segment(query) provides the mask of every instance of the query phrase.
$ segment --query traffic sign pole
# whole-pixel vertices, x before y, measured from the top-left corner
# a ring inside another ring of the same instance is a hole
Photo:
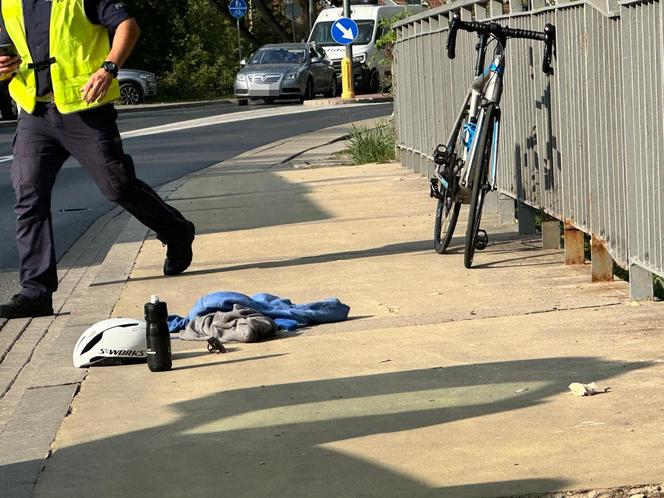
[[[241,38],[240,19],[246,15],[248,9],[247,4],[245,0],[231,0],[228,6],[230,12],[232,16],[236,18],[237,31],[238,35],[238,51],[239,61],[242,62]]]
[[[334,22],[331,27],[331,33],[332,37],[336,43],[346,46],[346,53],[341,62],[342,90],[342,99],[349,99],[355,97],[353,75],[353,56],[352,45],[359,33],[359,26],[349,17],[341,17]],[[344,7],[346,15],[350,16],[350,9],[349,0],[344,0]]]
[[[241,64],[242,59],[241,40],[240,20],[240,18],[236,18],[237,25],[238,43],[238,47],[239,61]]]
[[[342,72],[342,99],[349,99],[355,97],[353,74],[353,57],[352,44],[347,44],[345,56],[342,60],[341,68]],[[344,17],[351,19],[350,0],[343,0]]]

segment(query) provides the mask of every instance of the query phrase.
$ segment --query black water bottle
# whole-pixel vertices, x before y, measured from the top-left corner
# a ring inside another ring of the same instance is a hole
[[[170,370],[172,366],[170,336],[167,323],[167,307],[165,302],[161,302],[157,296],[151,296],[150,302],[144,305],[144,309],[146,325],[147,355],[147,362],[150,370],[154,372]]]

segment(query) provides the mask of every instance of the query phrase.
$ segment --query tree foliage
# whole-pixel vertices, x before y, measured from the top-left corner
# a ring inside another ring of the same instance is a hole
[[[141,28],[141,38],[126,66],[155,72],[160,80],[159,94],[161,99],[196,99],[220,97],[232,93],[233,79],[239,67],[237,31],[236,23],[227,10],[228,0],[126,0],[131,12]],[[288,41],[292,40],[291,24],[282,14],[282,0],[252,0],[254,7],[251,29],[246,18],[241,21],[242,45],[242,54],[245,58],[262,44]],[[302,16],[297,25],[297,39],[305,37],[309,27],[303,21],[307,16]]]
[[[233,79],[238,67],[237,38],[235,26],[222,16],[208,0],[132,0],[131,9],[141,28],[141,38],[126,66],[153,71],[160,77],[160,95],[165,98],[192,99],[222,96],[231,92]]]

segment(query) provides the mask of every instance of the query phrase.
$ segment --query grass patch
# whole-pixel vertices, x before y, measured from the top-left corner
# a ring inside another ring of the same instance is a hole
[[[395,135],[394,126],[391,121],[379,121],[374,128],[370,128],[363,126],[356,126],[354,123],[350,134],[349,145],[346,151],[354,165],[373,163],[389,162],[395,160]]]

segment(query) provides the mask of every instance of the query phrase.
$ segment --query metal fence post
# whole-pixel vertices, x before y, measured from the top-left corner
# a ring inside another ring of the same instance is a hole
[[[585,248],[584,233],[570,226],[565,226],[564,233],[565,255],[565,265],[581,265],[585,264]]]
[[[542,223],[542,250],[553,249],[560,249],[561,245],[561,225],[559,221],[547,221]]]
[[[498,198],[498,202],[499,224],[504,225],[510,225],[515,223],[515,200],[511,197],[501,193]]]
[[[519,234],[524,235],[531,235],[537,233],[536,224],[536,215],[537,211],[531,207],[519,201],[518,206],[518,228]]]
[[[613,273],[614,263],[613,259],[607,250],[604,241],[593,233],[591,241],[591,280],[594,282],[604,282],[613,280]]]
[[[649,271],[643,268],[636,263],[632,262],[629,269],[630,289],[630,296],[633,301],[640,301],[651,300],[654,298],[653,279],[653,274]]]

